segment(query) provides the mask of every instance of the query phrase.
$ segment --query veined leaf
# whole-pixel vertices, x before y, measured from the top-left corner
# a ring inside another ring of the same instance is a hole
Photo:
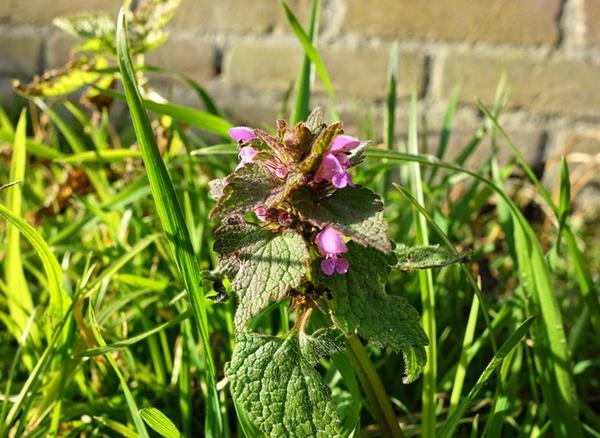
[[[292,175],[288,175],[288,181],[281,180],[271,174],[264,164],[260,162],[252,162],[245,165],[225,179],[222,189],[222,196],[220,197],[216,206],[211,213],[211,217],[252,212],[259,207],[266,207],[274,204],[283,199],[286,195]]]
[[[230,278],[232,289],[238,296],[239,301],[235,316],[235,325],[238,331],[242,331],[248,321],[262,310],[271,302],[282,300],[291,289],[299,286],[307,271],[309,253],[302,236],[292,231],[287,231],[279,234],[255,225],[245,223],[239,216],[228,219],[216,232],[215,250],[219,255],[219,265]]]
[[[319,228],[330,226],[361,244],[371,246],[383,252],[390,253],[391,245],[387,235],[387,227],[383,219],[383,204],[380,197],[365,187],[347,187],[341,190],[336,190],[332,195],[317,201],[314,192],[307,188],[299,190],[293,194],[290,202],[297,212],[302,220],[306,221]]]
[[[432,245],[414,246],[398,245],[394,252],[398,260],[394,268],[400,271],[414,271],[424,269],[437,268],[447,266],[456,263],[463,263],[469,260],[470,253],[456,253],[450,249],[441,247],[438,245]]]
[[[404,298],[386,294],[384,286],[396,257],[388,255],[376,250],[349,242],[348,251],[344,256],[349,260],[349,269],[346,274],[340,275],[325,276],[317,266],[315,276],[319,284],[328,288],[333,298],[327,302],[331,315],[339,327],[347,334],[356,332],[371,342],[384,347],[389,346],[395,350],[403,352],[406,366],[404,382],[410,382],[418,377],[426,361],[424,346],[428,344],[428,340],[419,322],[419,314]]]
[[[270,437],[338,437],[341,425],[330,391],[314,368],[313,358],[303,353],[302,344],[308,341],[301,339],[308,335],[296,333],[284,339],[264,335],[243,333],[238,336],[236,345],[231,362],[226,365],[225,372],[231,381],[230,389],[235,402],[241,406],[258,428]]]

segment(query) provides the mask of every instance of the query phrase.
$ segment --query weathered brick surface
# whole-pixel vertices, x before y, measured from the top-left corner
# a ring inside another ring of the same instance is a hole
[[[232,48],[226,58],[224,70],[226,79],[234,85],[279,90],[286,89],[297,77],[303,55],[301,49],[295,44],[276,44],[252,43],[236,45]],[[361,48],[357,49],[329,48],[325,47],[319,50],[328,70],[336,92],[344,97],[383,98],[386,93],[389,50],[385,48],[375,49]],[[424,68],[424,56],[414,54],[402,54],[399,60],[398,93],[400,97],[408,96],[412,90],[413,86],[420,90],[423,82]],[[316,92],[324,92],[324,88],[318,78],[315,86]]]
[[[155,51],[148,54],[147,59],[147,63],[153,65],[162,67],[172,71],[185,74],[198,81],[204,81],[214,77],[215,73],[214,60],[215,62],[215,50],[212,45],[193,38],[172,37],[162,46]]]
[[[56,69],[62,66],[70,60],[72,56],[71,51],[74,46],[78,43],[78,39],[59,30],[55,30],[51,34],[47,41],[46,56],[46,68]]]
[[[68,15],[84,11],[94,11],[92,12],[104,11],[113,15],[116,17],[119,9],[123,2],[120,0],[80,0],[76,1],[70,0],[2,0],[3,8],[8,11],[8,19],[10,23],[28,24],[49,25],[55,17],[59,16]]]
[[[224,76],[226,81],[234,86],[243,86],[258,89],[263,88],[280,91],[288,88],[298,73],[300,67],[302,51],[297,44],[249,43],[233,46],[226,55],[224,65]]]
[[[175,29],[186,28],[194,31],[217,30],[239,33],[255,32],[260,33],[283,27],[287,21],[278,1],[272,0],[221,0],[217,1],[209,0],[183,0],[171,27]],[[301,23],[307,18],[310,5],[310,0],[292,0],[287,3],[296,14]]]
[[[381,0],[366,2],[362,0],[346,0],[346,18],[344,27],[346,31],[378,36],[415,39],[458,40],[521,43],[525,44],[556,43],[558,36],[558,28],[557,19],[560,8],[560,0],[487,0],[483,1],[465,0]]]
[[[385,47],[376,49],[366,48],[351,49],[337,48],[325,48],[320,51],[327,67],[337,94],[347,97],[359,97],[382,98],[386,95],[389,60],[389,49]],[[423,84],[424,70],[424,56],[416,54],[404,53],[399,56],[399,67],[397,92],[399,97],[407,97],[415,86],[420,92]],[[320,86],[316,90],[323,90]]]
[[[583,0],[583,15],[584,37],[586,43],[596,45],[600,44],[600,1],[596,0]]]
[[[495,57],[474,55],[470,53],[450,53],[443,61],[441,82],[433,85],[437,95],[447,97],[455,85],[462,84],[462,101],[473,103],[475,96],[488,102],[492,101],[497,83],[502,72],[506,72],[511,91],[509,106],[521,108],[544,114],[568,114],[581,117],[600,117],[600,88],[597,81],[600,76],[600,66],[579,61],[559,60],[536,60],[524,55],[508,55]]]
[[[0,73],[12,75],[29,75],[38,72],[42,41],[40,36],[33,35],[23,32],[0,32]]]

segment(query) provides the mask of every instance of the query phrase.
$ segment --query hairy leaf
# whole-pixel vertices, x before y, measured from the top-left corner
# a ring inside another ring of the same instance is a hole
[[[413,246],[400,245],[393,250],[398,260],[394,268],[401,271],[414,271],[424,269],[443,267],[451,264],[468,262],[471,252],[455,254],[452,250],[435,245]]]
[[[285,191],[286,186],[282,181],[271,175],[263,163],[257,162],[253,162],[247,164],[226,178],[225,185],[222,190],[222,195],[215,208],[211,213],[211,217],[251,212],[260,206],[264,206],[281,198]]]
[[[367,188],[357,186],[337,190],[331,195],[318,201],[316,192],[307,188],[298,191],[291,197],[291,203],[298,213],[301,219],[321,228],[329,225],[362,245],[368,245],[387,253],[391,251],[391,243],[387,236],[387,227],[382,216],[383,204],[380,198]]]
[[[340,436],[340,422],[330,391],[314,368],[314,362],[302,353],[302,339],[305,335],[297,333],[285,339],[256,334],[242,334],[238,336],[236,345],[231,362],[226,365],[225,372],[231,382],[230,389],[235,402],[241,405],[256,426],[270,437],[331,437]]]
[[[271,302],[283,299],[289,290],[299,286],[307,271],[309,253],[302,236],[292,231],[277,233],[259,226],[245,223],[239,216],[228,219],[216,232],[215,250],[219,255],[219,267],[232,281],[232,290],[237,294],[239,301],[235,316],[235,326],[238,331],[242,331],[248,320],[260,312]]]
[[[418,377],[426,360],[424,346],[429,343],[421,326],[417,312],[403,297],[388,295],[385,291],[384,284],[391,270],[390,265],[394,263],[395,256],[385,254],[372,248],[363,247],[351,242],[345,255],[349,262],[349,269],[346,274],[327,277],[316,266],[315,275],[317,282],[331,290],[332,298],[327,303],[333,318],[338,326],[346,333],[356,332],[370,341],[381,346],[389,346],[395,350],[403,352],[406,365],[404,382],[410,382]]]

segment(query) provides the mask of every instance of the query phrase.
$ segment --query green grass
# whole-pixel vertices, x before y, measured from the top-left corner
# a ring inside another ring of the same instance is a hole
[[[106,91],[116,100],[106,111],[80,107],[69,102],[36,100],[27,109],[10,115],[0,111],[0,144],[11,160],[0,158],[0,300],[0,436],[153,436],[259,436],[245,413],[232,402],[223,370],[235,344],[232,320],[235,299],[213,302],[216,292],[204,275],[216,268],[212,231],[218,224],[207,217],[212,205],[208,181],[226,176],[235,165],[236,148],[225,135],[230,122],[201,85],[180,76],[205,105],[208,112],[145,99],[126,45],[126,25],[121,15],[117,40],[122,91]],[[412,384],[402,384],[403,358],[391,351],[365,346],[355,337],[351,354],[322,361],[319,368],[337,401],[345,436],[378,436],[384,432],[392,436],[597,436],[600,429],[600,305],[598,298],[600,257],[597,218],[572,211],[567,162],[563,162],[559,199],[553,199],[497,121],[507,97],[502,85],[492,110],[481,105],[484,120],[453,163],[444,161],[452,136],[459,91],[453,92],[437,143],[436,159],[422,155],[424,133],[417,128],[419,113],[415,95],[410,104],[407,139],[397,137],[396,108],[397,52],[391,49],[383,148],[371,147],[355,181],[381,191],[386,203],[385,214],[395,243],[433,243],[459,251],[474,250],[470,263],[414,273],[394,273],[387,292],[402,295],[421,312],[429,338],[428,364],[422,377]],[[315,0],[306,31],[287,6],[282,10],[305,51],[291,112],[293,121],[301,120],[310,108],[314,73],[324,84],[333,117],[337,114],[333,85],[316,47],[320,1]],[[274,306],[254,321],[253,330],[275,335],[289,325],[287,307]],[[474,171],[462,167],[485,140],[492,138],[495,152]],[[127,103],[133,128],[110,117]],[[499,148],[510,148],[517,158],[506,164],[495,159]],[[538,209],[522,186],[532,187],[547,209]],[[516,167],[525,173],[523,185],[508,184]],[[159,144],[153,128],[163,127]],[[41,127],[37,122],[42,115],[49,122]],[[397,186],[408,177],[408,187]]]

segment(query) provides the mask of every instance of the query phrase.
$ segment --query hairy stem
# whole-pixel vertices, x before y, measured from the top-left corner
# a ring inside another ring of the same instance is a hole
[[[355,367],[356,372],[377,421],[381,428],[382,435],[388,437],[400,438],[404,437],[396,416],[393,411],[389,398],[377,373],[364,347],[359,339],[356,335],[352,335],[347,338],[348,345],[350,350],[350,357]]]

